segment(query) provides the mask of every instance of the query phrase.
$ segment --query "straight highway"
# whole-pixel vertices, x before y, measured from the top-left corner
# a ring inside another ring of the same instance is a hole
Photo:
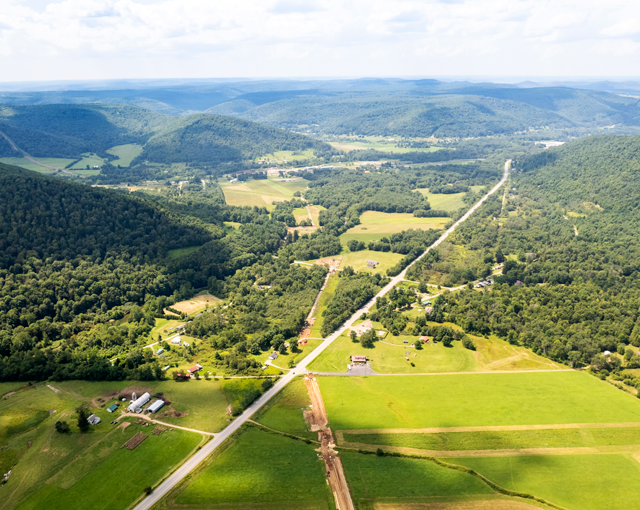
[[[504,167],[504,174],[501,180],[479,201],[473,206],[424,252],[395,277],[373,298],[357,311],[341,326],[306,357],[292,370],[281,378],[271,389],[266,392],[250,406],[227,427],[199,450],[175,471],[150,494],[137,505],[134,510],[148,510],[154,505],[214,451],[246,422],[250,419],[252,415],[279,392],[296,376],[307,372],[306,367],[315,359],[348,328],[364,314],[368,312],[375,303],[377,298],[386,295],[392,288],[405,279],[407,270],[414,264],[425,256],[429,251],[442,243],[459,225],[465,221],[493,194],[507,181],[512,160],[507,160]]]

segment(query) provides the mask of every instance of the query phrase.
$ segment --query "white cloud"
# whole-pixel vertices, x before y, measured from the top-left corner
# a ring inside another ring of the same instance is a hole
[[[505,75],[628,75],[640,55],[640,4],[634,0],[496,0],[240,0],[231,2],[194,0],[4,0],[0,15],[0,54],[2,58],[2,80],[150,77],[261,76],[412,75],[494,74]]]

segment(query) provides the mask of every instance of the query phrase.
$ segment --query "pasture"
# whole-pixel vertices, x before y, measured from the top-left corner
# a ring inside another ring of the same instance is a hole
[[[271,400],[266,406],[259,410],[253,418],[256,421],[270,428],[297,436],[312,439],[317,441],[318,437],[317,432],[309,432],[308,427],[304,419],[301,408],[308,408],[311,403],[305,383],[304,378],[301,376],[296,378],[290,383]]]
[[[17,166],[33,171],[44,173],[48,173],[53,171],[52,169],[37,164],[24,158],[18,157],[6,157],[4,158],[0,158],[0,163]],[[64,169],[68,164],[74,161],[73,159],[55,158],[33,158],[46,165],[56,168]]]
[[[411,229],[421,229],[425,230],[434,229],[438,230],[443,229],[445,224],[452,220],[449,218],[418,218],[409,213],[388,213],[373,211],[366,211],[360,217],[360,224],[348,230],[340,236],[342,244],[346,246],[347,241],[354,239],[365,243],[399,232]]]
[[[640,509],[640,485],[636,481],[640,474],[640,463],[630,454],[609,455],[604,453],[595,455],[563,455],[496,457],[448,459],[449,462],[460,464],[475,470],[494,482],[508,489],[530,493],[571,510],[614,510],[623,509],[636,510]]]
[[[427,198],[432,209],[437,210],[441,210],[453,212],[458,210],[466,206],[462,199],[466,193],[442,194],[437,194],[429,193],[427,187],[415,190],[422,194]]]
[[[441,498],[440,501],[463,496],[480,495],[491,495],[494,491],[479,479],[469,474],[439,466],[435,463],[419,459],[374,456],[342,451],[341,458],[354,502],[361,504],[391,497],[396,504],[401,502],[412,503],[428,502],[428,498]],[[371,505],[363,508],[375,508]],[[405,508],[400,506],[395,508]]]
[[[418,337],[402,335],[396,336],[388,334],[382,339],[375,342],[373,348],[364,348],[358,343],[352,342],[348,334],[344,333],[334,342],[310,365],[310,369],[320,372],[334,372],[345,373],[351,355],[366,355],[370,360],[372,371],[383,374],[405,374],[490,371],[495,370],[519,370],[563,368],[563,367],[522,347],[514,346],[494,336],[487,338],[470,336],[476,347],[476,351],[464,349],[459,341],[454,341],[450,347],[446,347],[440,343],[423,344],[423,349],[419,350],[410,346],[418,341]],[[382,329],[382,324],[374,323],[375,329]]]
[[[433,432],[379,433],[367,434],[345,433],[343,437],[345,443],[353,443],[437,451],[494,450],[506,450],[532,448],[577,448],[607,446],[640,445],[640,427],[586,428],[575,428],[559,428],[516,430],[481,430],[454,432]]]
[[[154,485],[203,440],[202,435],[176,430],[156,435],[149,433],[155,428],[132,424],[117,428],[108,422],[115,417],[98,404],[94,390],[106,388],[104,383],[68,382],[63,392],[64,383],[54,383],[57,393],[42,383],[21,388],[3,383],[1,390],[5,396],[0,402],[0,463],[5,472],[12,468],[12,475],[4,488],[4,508],[52,508],[75,508],[82,504],[105,509],[126,508],[142,494],[144,487]],[[83,402],[103,421],[82,434],[77,427],[75,408]],[[138,432],[146,433],[150,437],[134,450],[120,449],[121,445]],[[54,426],[56,421],[67,421],[71,430],[65,434],[56,433]],[[12,395],[6,396],[6,389],[17,392]]]
[[[396,153],[402,154],[410,152],[434,152],[440,149],[440,147],[407,148],[401,147],[397,147],[398,140],[392,140],[382,137],[367,137],[354,140],[347,140],[336,142],[327,142],[336,149],[346,151],[371,149],[383,152]]]
[[[227,181],[219,181],[219,184],[224,194],[227,205],[244,206],[256,206],[261,207],[270,206],[275,202],[291,200],[296,191],[304,192],[307,186],[307,181],[303,179],[295,179],[287,180],[271,179],[251,180],[244,182],[231,183]]]
[[[278,151],[264,156],[262,159],[269,161],[279,162],[292,161],[300,161],[312,158],[314,157],[314,153],[313,149],[308,149],[301,151],[294,151],[286,150]]]
[[[122,167],[129,167],[133,159],[141,154],[143,150],[142,146],[137,144],[127,144],[113,147],[105,152],[113,155],[119,158],[111,163],[115,166],[119,165]]]
[[[266,431],[256,426],[244,426],[226,444],[211,455],[208,460],[183,482],[165,499],[164,508],[198,509],[207,508],[246,509],[264,509],[268,508],[330,510],[333,506],[333,496],[324,478],[324,462],[318,458],[313,446]]]
[[[348,266],[352,266],[355,271],[367,271],[373,273],[380,273],[386,276],[386,270],[396,265],[405,255],[394,253],[365,250],[354,252],[349,252],[345,250],[342,255],[334,257],[337,259],[341,258],[340,268],[343,269]],[[380,263],[373,269],[367,267],[367,260],[372,260]]]
[[[107,161],[106,159],[100,157],[95,154],[89,153],[82,154],[83,158],[72,166],[69,170],[82,170],[86,169],[86,166],[89,165],[89,169],[93,169],[94,166],[102,167]]]
[[[320,377],[319,382],[326,408],[334,430],[487,426],[588,423],[640,423],[640,400],[586,373],[570,371],[554,372],[461,374],[457,375],[347,377]]]

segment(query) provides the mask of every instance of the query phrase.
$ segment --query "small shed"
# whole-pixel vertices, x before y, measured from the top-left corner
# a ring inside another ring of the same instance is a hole
[[[113,404],[107,408],[107,412],[113,413],[114,412],[118,409],[118,405],[119,404],[115,403]]]
[[[367,268],[375,269],[378,264],[379,266],[379,262],[377,261],[370,260],[366,260]]]
[[[94,414],[92,414],[88,417],[88,421],[90,425],[97,425],[101,420],[99,417]]]

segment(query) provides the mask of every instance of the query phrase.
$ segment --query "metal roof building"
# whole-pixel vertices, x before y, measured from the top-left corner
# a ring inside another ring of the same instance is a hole
[[[151,404],[148,408],[147,411],[151,413],[155,413],[164,406],[164,401],[162,400],[157,400]]]
[[[107,408],[107,411],[111,413],[115,412],[118,408],[118,404],[114,404],[116,403],[113,404]]]
[[[97,425],[101,420],[99,417],[94,414],[92,414],[88,417],[87,421],[88,421],[90,425]]]
[[[143,395],[129,405],[127,409],[130,412],[134,412],[138,413],[142,411],[142,407],[150,400],[150,394],[148,393],[144,393]]]

